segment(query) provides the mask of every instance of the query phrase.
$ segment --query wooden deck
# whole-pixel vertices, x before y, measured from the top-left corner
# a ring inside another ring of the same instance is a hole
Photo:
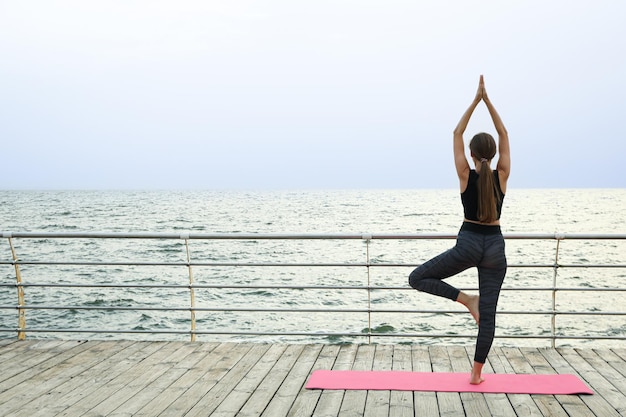
[[[626,349],[577,349],[493,348],[485,372],[512,373],[573,373],[578,375],[595,391],[595,395],[522,395],[381,391],[324,391],[303,389],[311,371],[317,369],[400,370],[458,372],[469,371],[473,349],[458,346],[359,345],[220,343],[32,340],[26,341],[0,340],[0,416],[11,416],[313,416],[603,416],[626,416]]]

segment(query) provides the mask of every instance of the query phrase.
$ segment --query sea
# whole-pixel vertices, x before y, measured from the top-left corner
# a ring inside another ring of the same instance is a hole
[[[410,289],[406,279],[413,268],[455,244],[453,239],[377,240],[305,239],[189,240],[187,247],[183,239],[92,239],[12,238],[15,254],[23,263],[19,268],[25,294],[27,329],[131,329],[139,333],[112,334],[102,333],[27,332],[27,338],[189,340],[189,334],[171,334],[167,331],[190,331],[190,312],[178,308],[190,306],[190,272],[194,284],[211,287],[194,289],[194,305],[215,310],[194,313],[198,340],[250,340],[262,342],[345,343],[370,341],[373,333],[376,343],[472,344],[477,325],[458,304]],[[0,232],[77,232],[205,234],[356,235],[456,234],[462,222],[462,209],[458,189],[374,190],[140,190],[0,191]],[[624,340],[604,340],[606,336],[626,337],[626,239],[553,240],[506,239],[509,268],[500,300],[495,346],[548,346],[550,339],[534,338],[551,334],[551,308],[576,314],[557,315],[555,322],[556,334],[585,338],[559,340],[559,346],[623,346]],[[626,235],[626,189],[510,189],[505,199],[502,220],[503,234]],[[18,321],[16,279],[9,239],[3,238],[0,249],[0,338],[15,338]],[[448,279],[450,283],[470,292],[478,291],[475,268]],[[359,289],[337,289],[342,286],[383,288],[369,292]],[[401,333],[433,337],[383,337]],[[243,334],[236,333],[269,333],[275,330],[293,335]],[[368,260],[374,267],[339,265],[364,263]],[[172,288],[146,288],[141,285],[164,285]],[[384,310],[368,316],[363,309]],[[333,287],[306,290],[297,286]],[[188,255],[194,265],[190,270],[185,264]],[[285,267],[272,266],[280,262],[297,265]],[[363,337],[343,336],[339,333],[363,334]],[[548,292],[554,283],[563,290]],[[615,314],[585,315],[590,312]],[[112,265],[86,265],[107,262]],[[528,310],[540,313],[518,314]],[[137,286],[122,288],[123,283]]]

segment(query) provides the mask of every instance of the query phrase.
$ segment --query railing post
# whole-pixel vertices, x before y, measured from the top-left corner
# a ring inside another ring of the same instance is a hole
[[[21,272],[19,266],[18,261],[11,237],[8,238],[15,270],[16,276],[16,282],[18,301],[18,340],[25,340],[26,335],[24,330],[26,326],[25,313],[25,309],[23,308],[25,305],[24,288],[22,285]]]
[[[552,304],[551,327],[551,347],[555,349],[556,343],[556,302],[557,280],[557,274],[559,266],[559,252],[560,244],[562,237],[559,235],[556,236],[557,241],[556,245],[555,258],[553,269],[552,296]]]
[[[188,241],[188,236],[183,236],[185,242],[187,263],[188,269],[189,279],[190,301],[191,325],[191,341],[194,342],[196,341],[196,330],[195,307],[195,294],[193,284],[194,284],[192,267],[190,260],[190,251]]]
[[[368,344],[371,344],[372,332],[371,309],[371,287],[370,264],[370,257],[369,250],[370,242],[372,238],[372,235],[365,234],[362,236],[365,241],[366,245],[366,259],[367,281],[367,293],[368,301],[367,299],[368,322]]]

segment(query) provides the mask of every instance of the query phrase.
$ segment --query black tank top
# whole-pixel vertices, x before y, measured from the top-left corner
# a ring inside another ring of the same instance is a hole
[[[471,169],[466,190],[461,195],[462,202],[464,209],[464,217],[468,220],[479,221],[478,216],[478,187],[477,183],[479,175],[474,169]],[[500,187],[499,176],[497,170],[493,170],[494,181],[498,192],[494,191],[496,197],[497,219],[500,219],[502,208],[502,204],[504,197]]]

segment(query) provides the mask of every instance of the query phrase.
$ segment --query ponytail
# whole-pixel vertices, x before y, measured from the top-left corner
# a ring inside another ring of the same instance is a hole
[[[470,148],[474,157],[480,160],[480,171],[477,184],[478,190],[478,211],[477,216],[479,221],[483,223],[492,223],[498,219],[498,204],[502,199],[499,189],[495,182],[493,173],[489,165],[489,161],[495,156],[496,150],[495,141],[492,136],[486,133],[476,134],[470,143]]]
[[[492,223],[498,219],[497,204],[497,200],[502,199],[494,180],[494,176],[489,166],[488,160],[482,157],[481,162],[481,167],[477,185],[478,187],[478,220],[483,223]]]

